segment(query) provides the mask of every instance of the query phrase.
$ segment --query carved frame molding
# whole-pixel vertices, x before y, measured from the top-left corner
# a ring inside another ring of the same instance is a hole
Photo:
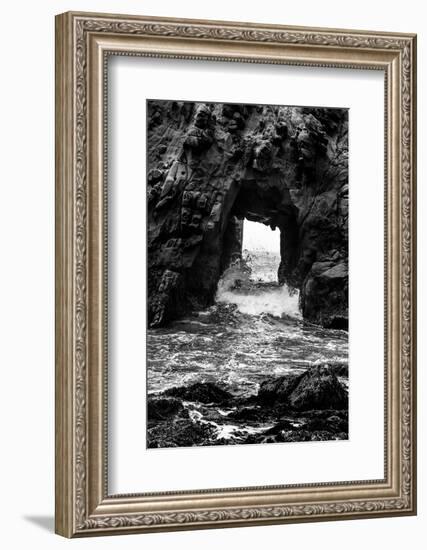
[[[415,267],[415,194],[416,40],[415,35],[275,26],[225,22],[184,20],[68,12],[56,18],[56,370],[56,531],[66,537],[152,531],[414,514],[416,509],[415,340]],[[386,221],[387,244],[386,253],[387,296],[386,327],[386,474],[384,480],[292,486],[193,491],[137,495],[108,495],[106,479],[106,365],[104,268],[106,263],[104,195],[106,138],[104,134],[106,57],[111,54],[289,64],[329,67],[366,68],[384,70],[386,79],[385,112],[387,135],[385,146],[387,196]]]

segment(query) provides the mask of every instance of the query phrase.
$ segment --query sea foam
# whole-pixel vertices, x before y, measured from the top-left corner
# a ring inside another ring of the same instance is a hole
[[[251,277],[251,270],[243,264],[235,263],[226,270],[219,282],[216,297],[216,302],[235,304],[240,312],[249,315],[254,315],[269,314],[276,317],[288,316],[296,318],[301,318],[301,314],[299,308],[299,292],[294,290],[290,291],[287,286],[271,285],[266,286],[255,281]]]

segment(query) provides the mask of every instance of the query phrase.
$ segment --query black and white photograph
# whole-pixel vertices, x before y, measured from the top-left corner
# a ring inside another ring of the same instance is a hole
[[[147,100],[147,235],[148,249],[147,444],[148,448],[348,440],[348,109],[336,108]]]
[[[18,0],[3,4],[2,171],[2,363],[2,547],[6,550],[59,550],[105,548],[164,550],[265,550],[281,545],[299,550],[422,549],[427,529],[427,479],[421,466],[427,460],[426,399],[427,321],[426,186],[417,184],[424,176],[427,110],[417,106],[426,82],[426,22],[422,2],[287,2],[127,0],[33,2]]]

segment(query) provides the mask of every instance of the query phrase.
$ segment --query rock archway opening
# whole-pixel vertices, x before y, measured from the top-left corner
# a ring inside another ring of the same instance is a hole
[[[243,223],[242,254],[242,261],[251,269],[251,278],[255,281],[270,283],[277,283],[280,263],[280,232],[276,229],[274,232],[270,227],[263,224],[245,219]]]
[[[305,321],[329,328],[347,328],[348,318],[348,111],[344,109],[266,105],[219,104],[152,100],[148,102],[147,192],[148,212],[147,232],[148,248],[148,319],[151,327],[159,327],[192,311],[198,311],[213,304],[219,280],[235,258],[241,257],[244,220],[264,225],[280,236],[280,261],[276,282],[283,287],[299,290],[301,311]]]
[[[273,178],[269,180],[249,180],[241,183],[229,212],[228,220],[224,225],[223,241],[221,261],[221,274],[236,260],[248,260],[252,263],[253,277],[268,282],[275,282],[281,285],[285,284],[291,289],[299,289],[302,280],[297,268],[298,252],[299,245],[298,240],[297,210],[292,201],[287,187],[279,180]]]
[[[231,245],[233,238],[238,237],[234,242],[234,253],[230,256],[228,265],[223,272],[219,280],[216,295],[216,302],[235,306],[239,312],[255,316],[270,315],[276,317],[301,318],[301,313],[299,299],[299,290],[279,281],[283,266],[282,255],[284,251],[282,232],[278,227],[272,227],[264,223],[246,218],[242,220],[231,215],[230,229],[224,234],[224,239],[228,244],[228,250],[233,249]]]

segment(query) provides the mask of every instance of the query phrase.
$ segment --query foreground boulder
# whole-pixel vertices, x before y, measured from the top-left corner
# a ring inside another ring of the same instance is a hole
[[[312,367],[302,374],[290,374],[263,382],[260,387],[258,395],[258,399],[265,404],[273,406],[277,404],[297,410],[324,409],[342,409],[347,407],[348,401],[347,391],[339,381],[334,372],[333,368],[327,365],[321,365]]]
[[[302,375],[291,373],[284,376],[269,379],[261,383],[258,393],[258,399],[266,404],[277,401],[286,402],[293,391],[301,380]]]
[[[346,391],[330,368],[326,366],[318,366],[310,369],[302,375],[300,381],[292,392],[289,397],[289,403],[291,407],[298,410],[319,409],[339,409],[346,408],[348,403],[348,396]]]

